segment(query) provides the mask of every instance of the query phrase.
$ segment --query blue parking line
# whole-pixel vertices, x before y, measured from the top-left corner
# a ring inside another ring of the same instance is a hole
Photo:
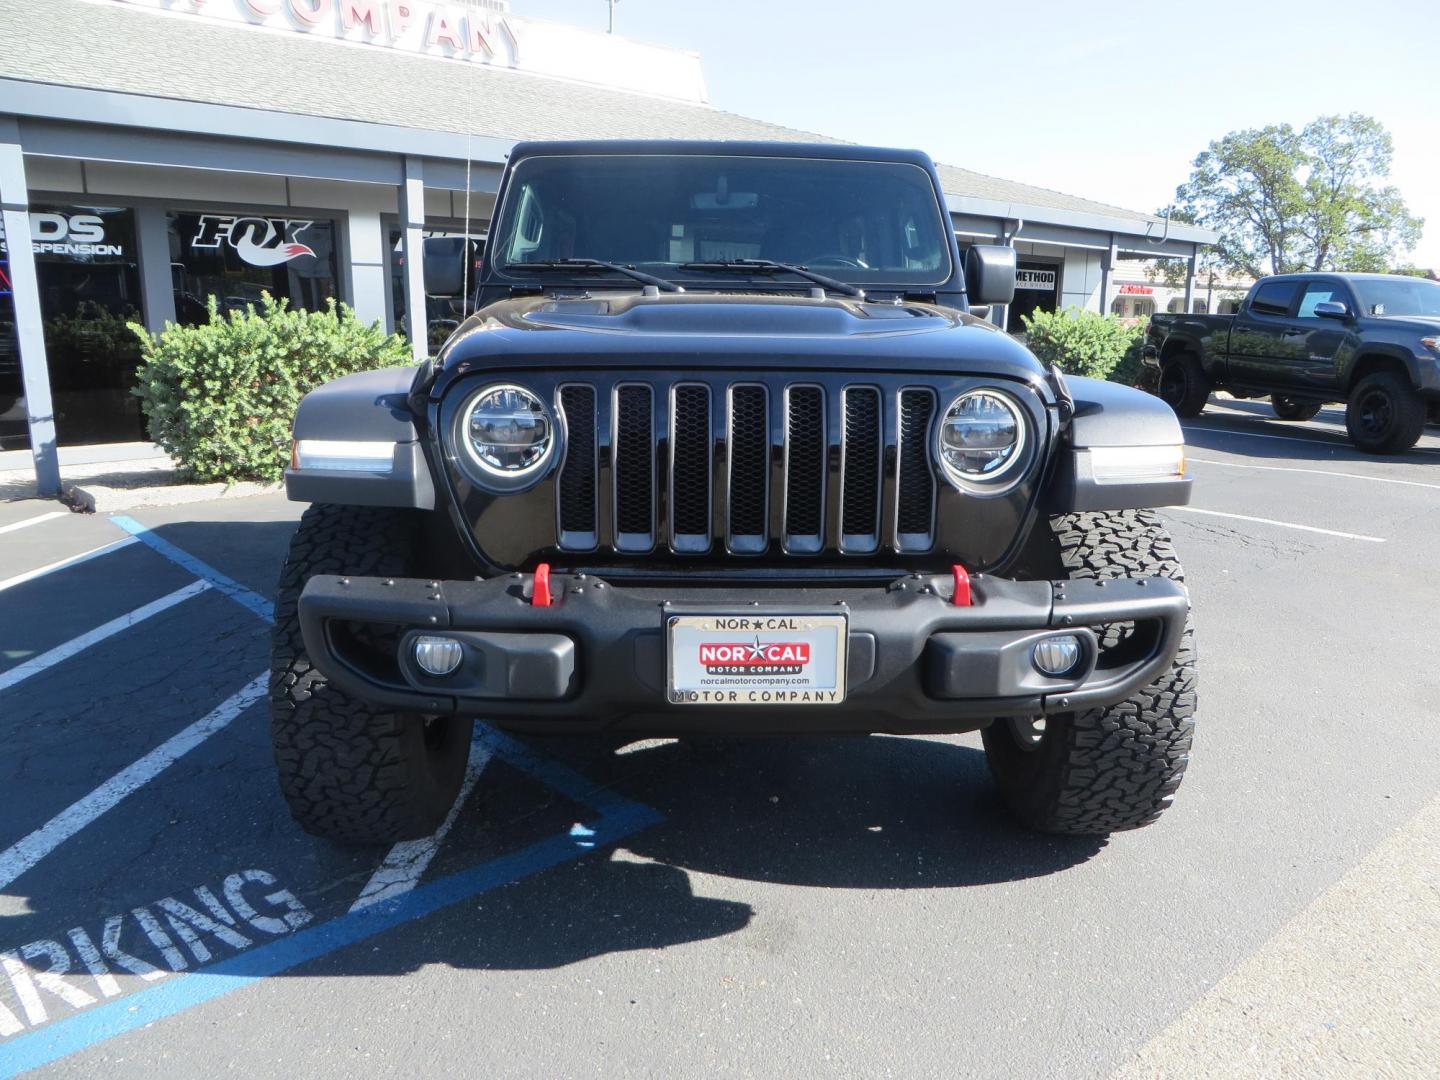
[[[214,588],[267,621],[273,618],[273,606],[269,600],[242,585],[203,561],[155,534],[150,528],[125,515],[113,515],[110,520],[156,552],[185,569],[195,576],[209,582]]]
[[[345,914],[193,973],[180,973],[167,981],[59,1021],[0,1047],[0,1077],[8,1078],[189,1009],[217,997],[324,956],[476,896],[578,858],[665,820],[657,810],[606,792],[598,802],[607,807],[593,824],[582,830],[557,835],[415,889],[392,900]],[[521,744],[495,732],[487,732],[486,741],[514,767],[529,773],[536,756]],[[587,785],[583,778],[557,763],[540,761],[547,775],[571,774],[562,781],[573,790]],[[509,751],[516,748],[524,752],[512,758]]]
[[[599,816],[592,822],[418,887],[393,899],[341,915],[192,973],[177,973],[173,978],[68,1017],[0,1045],[0,1078],[12,1077],[81,1051],[103,1041],[147,1025],[476,896],[584,856],[665,820],[660,811],[597,785],[563,763],[546,757],[517,739],[482,724],[474,738],[507,763]],[[118,514],[111,519],[144,543],[269,622],[273,617],[272,603],[132,519]]]

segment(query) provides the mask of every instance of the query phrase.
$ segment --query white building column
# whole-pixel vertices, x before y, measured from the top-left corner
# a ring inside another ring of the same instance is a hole
[[[0,211],[3,215],[17,337],[32,454],[34,458],[38,495],[58,496],[61,488],[56,435],[40,299],[29,216],[28,193],[23,154],[18,141],[18,126],[12,121],[0,126],[0,137],[12,140],[0,143]]]
[[[996,304],[991,306],[989,321],[1003,331],[1006,327],[1008,316],[1009,304]],[[1001,219],[998,228],[995,243],[1001,246],[1014,247],[1013,238],[1008,229],[1009,220]]]
[[[1199,246],[1194,244],[1187,260],[1187,266],[1184,297],[1184,310],[1187,315],[1193,311],[1194,305],[1195,282],[1197,267]]]
[[[400,209],[403,263],[404,306],[414,360],[421,364],[428,359],[428,324],[423,269],[423,231],[425,219],[423,164],[418,158],[406,157],[404,163],[404,179],[400,188]]]
[[[350,257],[350,278],[351,302],[357,317],[364,323],[378,322],[384,327],[389,327],[391,319],[388,297],[389,262],[387,256],[387,236],[378,207],[368,206],[364,207],[352,206],[348,214],[347,245]]]
[[[173,322],[176,318],[168,220],[167,213],[160,205],[143,204],[135,209],[135,215],[144,323],[152,334],[160,334],[166,322]]]
[[[1118,256],[1118,249],[1115,234],[1111,233],[1109,237],[1109,249],[1101,255],[1101,277],[1099,301],[1099,313],[1104,315],[1109,313],[1109,296],[1112,276]]]

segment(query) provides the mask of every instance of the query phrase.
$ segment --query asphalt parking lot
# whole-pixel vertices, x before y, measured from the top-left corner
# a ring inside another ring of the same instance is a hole
[[[1155,827],[1097,842],[1034,837],[1010,824],[990,787],[977,737],[610,744],[477,735],[469,793],[438,840],[356,853],[313,840],[293,826],[274,786],[263,703],[270,595],[298,507],[268,496],[106,517],[59,514],[51,502],[0,502],[0,1075],[329,1077],[366,1076],[1101,1076],[1282,1075],[1435,1075],[1440,1057],[1440,838],[1435,546],[1440,514],[1440,431],[1400,458],[1372,459],[1348,447],[1338,409],[1302,426],[1272,421],[1264,403],[1224,402],[1186,426],[1195,505],[1165,513],[1190,578],[1201,658],[1201,703],[1194,761],[1175,806]]]

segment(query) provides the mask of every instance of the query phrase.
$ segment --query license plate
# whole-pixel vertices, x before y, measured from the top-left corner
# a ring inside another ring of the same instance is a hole
[[[747,705],[793,705],[836,704],[844,701],[848,634],[846,614],[807,615],[750,613],[746,614],[672,616],[668,623],[668,701],[677,704]]]

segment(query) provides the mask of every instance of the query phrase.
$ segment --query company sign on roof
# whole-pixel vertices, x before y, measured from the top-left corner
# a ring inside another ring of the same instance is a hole
[[[508,13],[508,4],[497,2],[432,2],[428,0],[100,0],[104,3],[151,9],[163,13],[352,44],[549,75],[696,102],[707,99],[699,55],[546,21],[521,18]]]

